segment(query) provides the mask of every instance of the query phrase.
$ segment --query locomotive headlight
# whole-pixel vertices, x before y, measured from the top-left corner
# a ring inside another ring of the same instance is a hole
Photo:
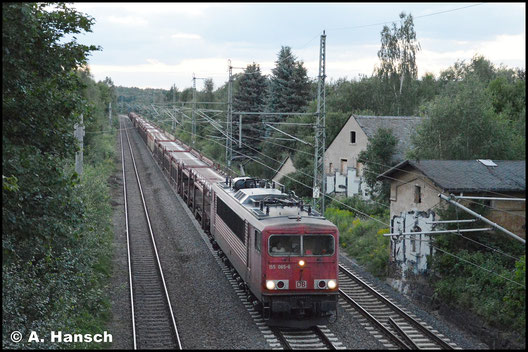
[[[273,290],[275,288],[275,284],[274,281],[268,280],[266,282],[266,288],[269,290]]]
[[[337,287],[337,283],[336,280],[329,280],[327,284],[329,289],[335,289]]]
[[[299,266],[303,267],[305,265],[305,261],[304,260],[300,260],[299,262]]]

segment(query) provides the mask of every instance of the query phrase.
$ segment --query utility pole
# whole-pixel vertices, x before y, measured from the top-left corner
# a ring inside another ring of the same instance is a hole
[[[192,115],[191,113],[192,121],[192,147],[194,148],[195,143],[196,125],[196,116],[195,112],[196,106],[196,78],[193,72],[193,88],[192,107]]]
[[[239,114],[239,148],[242,148],[242,114]]]
[[[233,100],[232,93],[232,71],[231,60],[229,60],[229,68],[228,91],[227,114],[227,120],[226,133],[227,131],[226,140],[226,161],[229,171],[231,167],[232,155],[232,98]]]
[[[75,124],[74,127],[75,128],[74,132],[74,136],[78,141],[80,145],[80,151],[75,154],[75,170],[79,176],[83,173],[83,138],[85,134],[84,130],[83,119],[83,114],[81,114],[80,117],[80,122]]]
[[[324,215],[325,207],[325,195],[326,189],[325,184],[326,178],[324,166],[324,159],[326,138],[325,133],[326,108],[325,103],[325,75],[326,53],[326,36],[324,30],[320,40],[320,52],[318,85],[317,108],[317,120],[315,126],[315,141],[314,164],[313,200],[314,208],[318,208]]]
[[[176,88],[176,86],[177,85],[173,84],[173,98],[172,96],[173,107],[175,107]],[[173,117],[172,122],[172,131],[170,132],[174,132],[175,128],[175,120]]]

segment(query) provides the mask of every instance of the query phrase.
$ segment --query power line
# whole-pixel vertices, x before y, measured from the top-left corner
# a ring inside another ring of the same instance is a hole
[[[460,257],[447,251],[430,244],[434,248],[440,251],[456,258],[466,263],[474,266],[480,269],[493,274],[504,279],[513,283],[521,287],[526,288],[525,286],[517,282],[503,276],[493,271],[483,267]],[[348,208],[353,210],[358,213],[384,225],[390,227],[390,224],[384,222],[368,215],[332,197],[328,196],[328,198],[341,204]],[[244,154],[237,151],[233,151],[236,153],[244,156],[276,172],[278,171],[263,163]],[[289,175],[283,175],[293,181],[313,190],[313,188],[295,179],[288,176]],[[211,139],[202,136],[198,136],[198,137],[212,142],[221,146],[223,145]],[[182,130],[183,132],[188,133],[188,131]]]
[[[394,20],[390,21],[380,22],[376,23],[363,25],[347,27],[332,28],[326,29],[332,31],[344,30],[357,29],[375,26],[384,25],[391,23],[393,23],[398,20]],[[460,10],[485,4],[486,3],[478,3],[480,4],[475,4],[457,8],[433,13],[425,15],[417,16],[413,17],[413,19],[417,19],[432,16],[441,14]]]

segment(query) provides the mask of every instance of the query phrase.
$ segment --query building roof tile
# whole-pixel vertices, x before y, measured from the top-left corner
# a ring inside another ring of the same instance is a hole
[[[497,192],[526,192],[526,169],[525,161],[497,160],[492,160],[497,166],[487,166],[479,160],[423,160],[417,161],[409,160],[405,160],[377,177],[379,179],[390,176],[400,171],[405,171],[406,167],[409,166],[416,168],[429,178],[443,190],[451,192],[484,192],[488,191]]]

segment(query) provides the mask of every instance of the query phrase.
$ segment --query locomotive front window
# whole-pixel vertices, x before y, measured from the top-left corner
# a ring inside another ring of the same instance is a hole
[[[275,256],[299,256],[301,252],[301,237],[297,235],[293,236],[289,235],[272,235],[269,239],[269,251],[270,255]]]
[[[303,255],[308,256],[319,256],[334,255],[334,237],[330,235],[307,235],[303,237]]]

